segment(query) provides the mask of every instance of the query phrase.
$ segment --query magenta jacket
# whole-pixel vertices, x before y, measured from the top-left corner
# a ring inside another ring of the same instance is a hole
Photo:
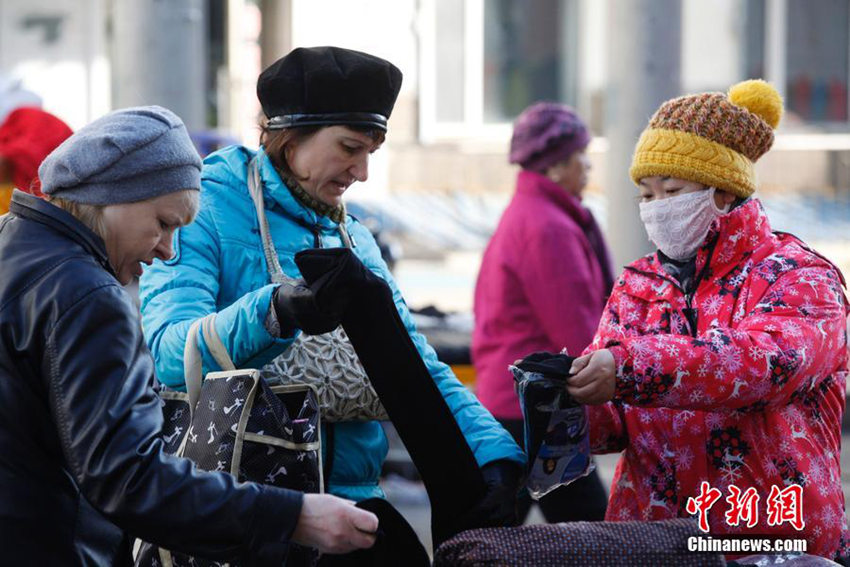
[[[484,254],[476,286],[474,301],[475,326],[472,339],[472,356],[477,375],[477,393],[482,404],[496,417],[502,419],[521,419],[521,413],[508,365],[535,351],[546,350],[556,352],[566,347],[571,355],[578,355],[591,342],[611,288],[613,278],[610,259],[600,231],[590,211],[581,205],[580,200],[541,174],[525,170],[519,173],[516,193],[506,209]]]

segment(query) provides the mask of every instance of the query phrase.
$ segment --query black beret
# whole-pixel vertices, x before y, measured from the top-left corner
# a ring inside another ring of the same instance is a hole
[[[361,52],[335,47],[297,48],[271,65],[260,74],[257,85],[257,94],[264,112],[269,119],[268,128],[275,129],[319,125],[352,125],[372,127],[386,131],[387,123],[399,91],[402,79],[402,72],[389,61]]]

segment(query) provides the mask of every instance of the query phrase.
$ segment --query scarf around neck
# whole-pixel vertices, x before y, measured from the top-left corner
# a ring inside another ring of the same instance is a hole
[[[322,202],[313,197],[292,177],[282,177],[285,184],[292,194],[301,204],[317,213],[321,216],[325,216],[338,224],[344,223],[346,215],[346,210],[344,202],[335,207]]]

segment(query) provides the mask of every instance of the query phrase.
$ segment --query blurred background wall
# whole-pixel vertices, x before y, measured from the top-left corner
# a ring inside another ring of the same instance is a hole
[[[404,247],[398,274],[410,299],[461,309],[468,308],[479,255],[513,189],[516,170],[506,159],[512,120],[526,105],[543,98],[575,105],[596,134],[590,147],[593,169],[585,201],[602,221],[619,266],[650,249],[636,215],[635,192],[627,176],[628,159],[638,133],[659,103],[670,96],[704,90],[723,90],[745,78],[762,77],[774,83],[786,99],[786,113],[773,150],[757,164],[760,192],[777,228],[798,234],[845,269],[850,271],[850,63],[850,0],[357,0],[0,0],[0,73],[42,96],[43,106],[76,128],[115,107],[158,103],[176,110],[191,128],[203,153],[229,141],[256,145],[259,106],[253,89],[260,70],[293,47],[330,44],[367,51],[395,62],[405,76],[384,149],[373,156],[369,181],[354,188],[349,199],[362,215],[371,216]]]

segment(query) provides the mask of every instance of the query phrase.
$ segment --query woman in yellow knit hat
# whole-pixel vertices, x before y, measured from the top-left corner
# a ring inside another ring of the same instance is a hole
[[[716,538],[726,534],[761,534],[805,541],[806,552],[832,558],[847,555],[850,544],[845,516],[839,459],[847,361],[845,321],[847,308],[842,275],[835,266],[790,234],[773,232],[760,202],[752,196],[756,188],[754,163],[770,149],[782,112],[782,100],[774,88],[763,81],[744,81],[725,93],[692,94],[665,102],[655,114],[637,144],[630,173],[640,192],[640,216],[657,251],[630,264],[616,283],[591,347],[574,363],[567,391],[590,408],[594,452],[624,452],[618,465],[606,518],[610,520],[653,520],[694,516],[726,551],[734,554],[737,545]]]

